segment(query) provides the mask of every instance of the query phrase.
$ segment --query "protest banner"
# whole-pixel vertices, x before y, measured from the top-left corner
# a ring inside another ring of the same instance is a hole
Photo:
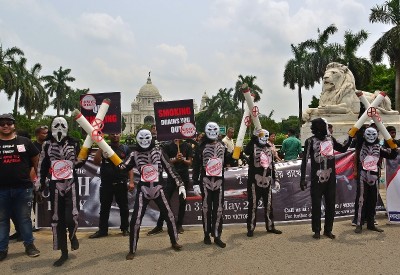
[[[397,156],[397,158],[393,160],[386,159],[386,189],[386,207],[388,214],[388,218],[390,222],[396,223],[400,223],[400,176],[399,172],[400,166],[400,156]]]

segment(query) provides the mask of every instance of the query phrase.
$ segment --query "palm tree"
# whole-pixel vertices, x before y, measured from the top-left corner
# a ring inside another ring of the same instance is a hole
[[[302,43],[306,49],[311,50],[310,57],[315,74],[314,75],[314,80],[318,82],[323,78],[327,65],[333,61],[337,61],[340,55],[340,45],[336,43],[328,44],[328,40],[331,35],[337,32],[337,27],[333,24],[326,28],[323,32],[320,32],[320,29],[317,29],[318,35],[318,39],[310,39]]]
[[[44,88],[41,83],[42,78],[38,75],[42,67],[41,64],[37,63],[28,71],[26,71],[26,87],[23,93],[20,94],[19,107],[23,107],[25,109],[26,115],[30,120],[32,116],[36,111],[39,114],[43,114],[47,108],[49,103],[49,99],[47,94]]]
[[[259,86],[254,83],[257,77],[252,75],[243,77],[242,75],[239,75],[235,87],[235,91],[233,95],[233,99],[236,101],[241,103],[241,110],[243,115],[244,109],[244,101],[245,101],[241,86],[245,83],[247,84],[249,88],[251,93],[255,96],[254,98],[254,102],[258,102],[260,99],[260,95],[263,91],[262,90]]]
[[[48,93],[50,97],[55,96],[54,101],[53,99],[52,103],[57,112],[58,117],[62,108],[62,102],[66,98],[68,93],[71,89],[67,84],[67,82],[71,82],[76,81],[74,77],[69,76],[71,69],[67,69],[63,70],[61,66],[57,71],[53,71],[53,75],[50,75],[43,77],[44,81],[47,82],[44,86]]]
[[[294,91],[296,84],[298,89],[299,118],[299,128],[302,123],[302,95],[301,90],[303,86],[307,89],[314,87],[315,76],[311,61],[311,57],[306,51],[304,43],[302,43],[297,46],[291,45],[293,55],[294,53],[294,58],[289,60],[285,66],[284,75],[284,86],[290,85],[288,87]]]
[[[391,66],[394,66],[396,74],[395,83],[395,109],[400,111],[400,5],[399,0],[390,0],[381,5],[377,5],[371,9],[369,20],[372,23],[380,22],[381,23],[394,25],[393,27],[382,35],[374,44],[371,48],[370,53],[371,61],[376,64],[381,62],[384,55],[388,56]]]
[[[342,54],[343,56],[341,62],[345,64],[350,70],[354,75],[356,87],[362,90],[368,85],[371,80],[372,75],[373,67],[370,61],[365,58],[361,58],[356,56],[356,52],[362,43],[366,41],[368,37],[368,34],[364,29],[354,35],[350,30],[345,32],[344,39],[344,45],[342,48]]]
[[[67,94],[63,101],[61,102],[62,108],[63,112],[64,110],[64,115],[65,117],[68,113],[69,112],[74,110],[75,109],[79,109],[80,100],[80,96],[89,92],[89,89],[74,89],[76,90],[70,89]]]
[[[13,69],[11,68],[11,64],[13,63],[16,56],[22,56],[24,55],[23,51],[16,47],[9,48],[3,50],[3,47],[0,43],[0,90],[4,90],[7,94],[12,92],[11,91],[13,84],[14,86],[15,79]]]

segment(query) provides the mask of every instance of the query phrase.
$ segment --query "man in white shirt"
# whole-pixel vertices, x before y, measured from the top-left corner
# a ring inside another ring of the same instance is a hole
[[[222,141],[227,149],[227,151],[229,155],[229,161],[227,164],[227,166],[231,166],[232,167],[237,166],[237,162],[236,160],[232,158],[232,156],[234,149],[235,146],[233,138],[234,134],[234,128],[230,127],[229,127],[227,131],[227,135],[222,139]]]

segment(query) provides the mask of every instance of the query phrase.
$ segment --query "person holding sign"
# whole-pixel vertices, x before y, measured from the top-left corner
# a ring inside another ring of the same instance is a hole
[[[355,233],[362,233],[362,225],[365,219],[367,223],[367,229],[378,232],[383,232],[383,230],[377,227],[374,223],[375,210],[377,201],[379,178],[379,163],[382,158],[395,159],[398,153],[396,149],[384,148],[379,144],[378,133],[376,129],[372,127],[369,127],[365,129],[361,143],[356,149],[356,158],[359,162],[357,166],[358,170],[357,177],[357,182],[359,182],[359,196],[358,207],[356,217],[356,226]]]
[[[349,137],[345,145],[338,143],[334,137],[328,135],[328,129],[326,120],[322,118],[317,118],[311,121],[311,131],[313,135],[305,141],[305,147],[301,165],[301,172],[300,187],[303,192],[307,188],[306,175],[306,167],[309,158],[311,161],[311,171],[309,177],[311,181],[311,185],[310,189],[311,193],[312,213],[312,230],[314,233],[313,238],[320,239],[321,221],[321,201],[323,195],[325,200],[325,216],[324,235],[331,239],[335,239],[335,235],[332,233],[335,210],[336,186],[336,176],[334,150],[341,152],[345,152],[348,148],[353,138]]]
[[[78,178],[76,173],[77,163],[82,166],[85,162],[77,162],[77,156],[80,150],[78,142],[72,138],[68,136],[68,124],[64,117],[55,117],[51,124],[49,139],[43,143],[42,150],[39,158],[38,171],[38,181],[39,191],[43,191],[46,187],[46,180],[49,180],[49,185],[52,215],[53,250],[61,250],[61,257],[52,265],[61,267],[68,258],[67,235],[67,227],[69,234],[69,238],[71,242],[71,249],[76,251],[79,247],[79,243],[76,234],[78,226],[79,202],[79,189]]]
[[[227,151],[224,143],[218,140],[219,130],[220,129],[218,124],[214,122],[208,122],[205,127],[205,132],[206,136],[196,151],[193,169],[192,179],[194,184],[193,188],[196,193],[200,193],[199,190],[201,190],[202,200],[202,218],[204,234],[204,244],[211,245],[210,232],[214,239],[214,243],[223,248],[227,246],[221,239],[223,220],[224,192],[224,168],[227,158]]]
[[[176,171],[184,182],[185,188],[187,191],[189,182],[189,167],[192,163],[192,148],[190,144],[179,139],[175,139],[174,141],[169,143],[163,147],[164,151],[170,159],[170,162],[174,167]],[[184,230],[182,226],[186,208],[186,199],[181,194],[179,197],[179,206],[177,224],[177,229],[179,234],[183,234]],[[169,201],[177,189],[175,179],[170,176],[168,176],[167,184],[164,190]],[[165,218],[160,212],[160,215],[155,228],[148,232],[148,235],[154,235],[163,232],[163,225]]]
[[[256,130],[250,141],[245,148],[244,153],[249,156],[249,163],[247,187],[248,202],[247,231],[247,236],[252,238],[256,223],[256,213],[259,200],[262,198],[264,203],[265,221],[267,232],[278,234],[283,233],[279,230],[275,229],[273,218],[272,199],[272,185],[274,184],[276,189],[281,188],[275,174],[275,167],[273,159],[273,153],[268,142],[269,132],[264,129],[260,130]]]
[[[137,186],[137,190],[132,217],[130,223],[129,252],[126,257],[127,260],[133,260],[135,255],[141,223],[147,207],[148,203],[152,200],[156,203],[159,208],[161,214],[166,220],[168,228],[168,232],[173,250],[181,250],[182,246],[178,242],[178,235],[173,212],[172,212],[164,191],[164,184],[162,174],[164,170],[175,182],[179,189],[179,194],[186,200],[186,192],[185,187],[180,177],[169,163],[169,158],[165,155],[160,147],[155,145],[155,142],[150,131],[146,129],[140,129],[136,136],[137,145],[132,151],[128,158],[120,165],[120,169],[132,170],[133,166],[137,168],[140,174],[140,180]]]

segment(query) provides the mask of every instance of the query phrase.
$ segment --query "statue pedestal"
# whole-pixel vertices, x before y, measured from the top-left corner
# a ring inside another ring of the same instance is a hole
[[[304,141],[308,138],[312,136],[311,129],[310,130],[311,125],[310,121],[316,118],[321,117],[327,119],[328,123],[333,125],[333,136],[340,142],[344,142],[348,136],[348,132],[354,125],[358,119],[358,114],[325,114],[321,116],[312,116],[309,121],[302,125],[300,133],[302,145],[304,145]],[[400,115],[388,115],[380,114],[383,123],[385,127],[390,125],[395,127],[398,134],[397,139],[400,135]],[[371,119],[367,119],[365,124],[370,124]],[[383,137],[380,133],[379,139],[383,139]]]

